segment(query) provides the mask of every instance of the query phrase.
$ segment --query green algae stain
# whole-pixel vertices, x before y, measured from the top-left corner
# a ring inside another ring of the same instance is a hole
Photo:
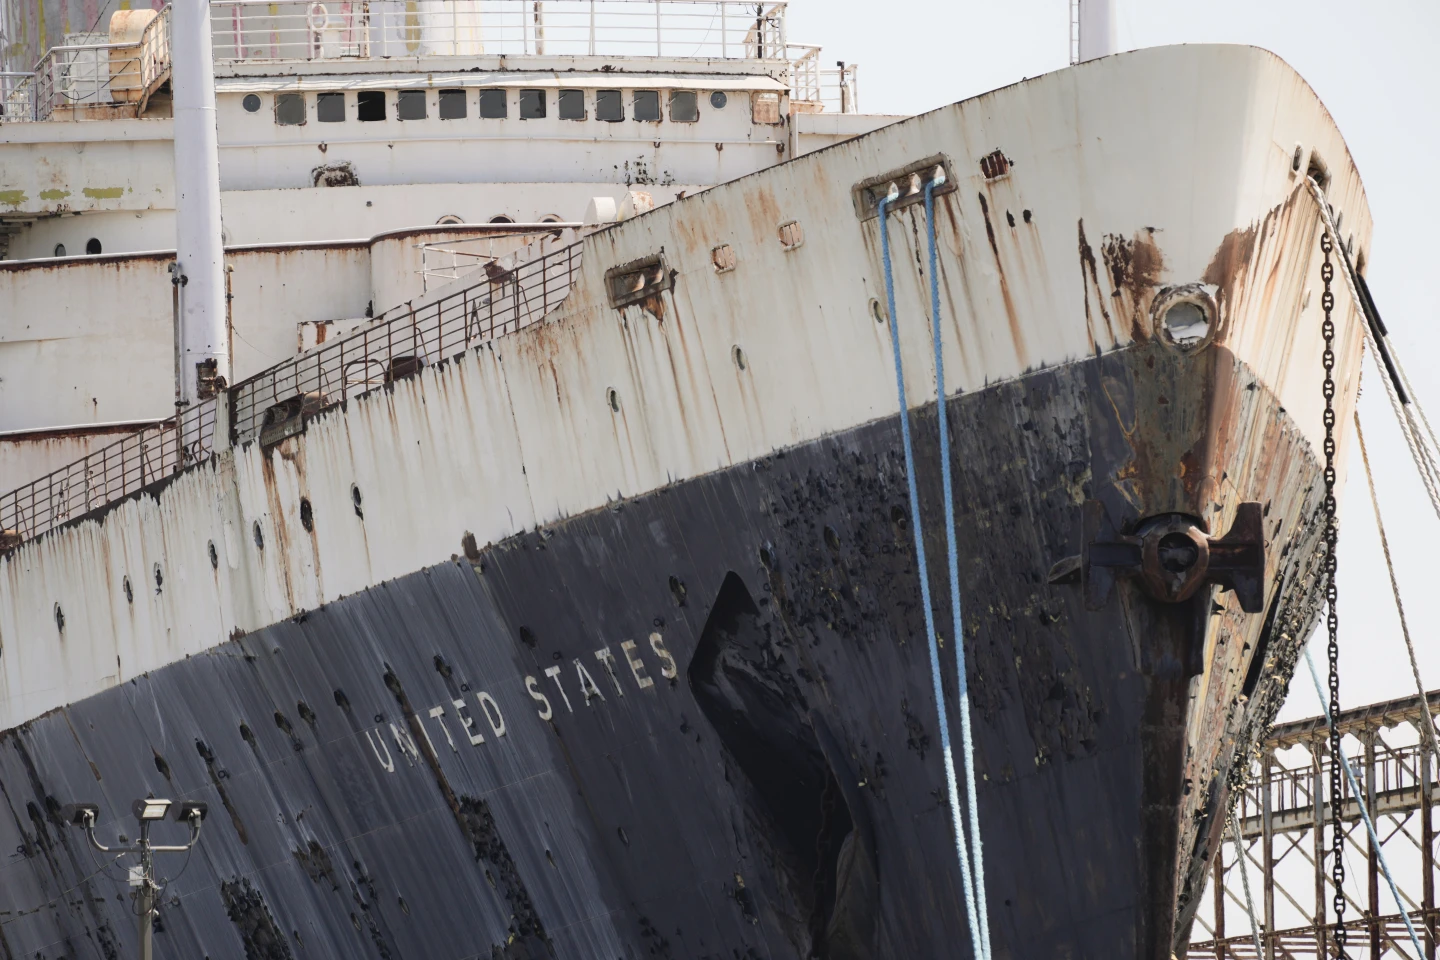
[[[119,186],[106,188],[95,188],[85,187],[82,191],[85,196],[94,199],[118,199],[122,197],[124,192],[124,188]]]
[[[62,200],[70,196],[70,190],[54,189],[45,190],[40,193],[40,199],[49,201],[57,201]]]
[[[12,190],[0,190],[0,204],[8,205],[14,207],[19,207],[26,203],[29,199],[23,190],[14,189]]]

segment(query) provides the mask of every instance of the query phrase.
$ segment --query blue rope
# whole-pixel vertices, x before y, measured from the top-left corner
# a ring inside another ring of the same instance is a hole
[[[982,842],[978,814],[978,796],[976,784],[958,564],[958,553],[952,489],[952,473],[941,331],[937,244],[934,211],[934,190],[944,183],[943,168],[938,168],[936,174],[925,188],[925,200],[929,261],[932,329],[937,388],[944,517],[946,522],[949,581],[952,616],[952,630],[957,670],[962,755],[968,800],[970,843],[974,863],[973,870],[983,956],[988,960],[991,952],[984,875]]]
[[[1378,860],[1407,931],[1418,956],[1424,956],[1419,940],[1385,857],[1368,809],[1349,760],[1341,747],[1339,758],[1360,811]],[[1327,698],[1322,689],[1308,645],[1304,649],[1306,661],[1329,726],[1333,728],[1335,723],[1330,713]],[[1337,797],[1331,797],[1331,805],[1338,805],[1342,800]],[[1424,760],[1422,750],[1422,762],[1429,762]]]
[[[898,189],[892,187],[890,194],[879,202],[878,210],[889,324],[899,405],[912,525],[928,645],[934,695],[938,713],[940,738],[950,806],[962,879],[962,887],[975,956],[980,960],[988,960],[984,940],[979,933],[978,913],[949,733],[949,726],[941,679],[941,670],[923,539],[915,465],[899,338],[887,220],[890,205],[898,196]]]

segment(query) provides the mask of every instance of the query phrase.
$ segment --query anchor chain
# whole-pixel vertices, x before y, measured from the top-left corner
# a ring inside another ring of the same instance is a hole
[[[1325,433],[1324,502],[1326,552],[1324,564],[1327,610],[1330,717],[1339,717],[1339,663],[1336,571],[1338,532],[1335,492],[1336,474],[1336,444],[1334,434],[1336,419],[1333,403],[1335,388],[1333,373],[1335,364],[1334,343],[1335,330],[1332,314],[1335,302],[1332,286],[1335,268],[1331,258],[1333,244],[1328,231],[1321,231],[1321,247],[1325,258],[1320,271],[1324,286],[1321,302],[1324,313],[1322,328],[1324,379],[1322,389],[1325,405],[1323,419]],[[1343,856],[1344,832],[1341,807],[1343,787],[1339,725],[1331,723],[1329,735],[1331,756],[1330,785],[1332,824],[1332,870],[1335,914],[1334,937],[1339,957],[1346,957],[1347,932],[1344,924],[1345,900],[1343,890],[1345,871]]]

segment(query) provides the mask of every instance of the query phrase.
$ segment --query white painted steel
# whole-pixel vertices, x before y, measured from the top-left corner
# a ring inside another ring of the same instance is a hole
[[[1078,60],[1083,62],[1111,55],[1117,52],[1117,0],[1076,0],[1078,7]]]
[[[177,0],[173,7],[174,59],[172,85],[174,93],[174,152],[177,264],[182,283],[180,294],[180,402],[193,403],[202,397],[196,374],[200,364],[213,362],[217,376],[231,380],[229,333],[226,322],[223,241],[221,233],[220,172],[208,5],[204,0]]]
[[[105,514],[21,547],[0,564],[0,727],[14,724],[250,630],[453,556],[467,531],[483,544],[894,413],[893,375],[886,328],[872,318],[871,301],[883,295],[875,223],[855,220],[850,185],[943,151],[951,158],[957,186],[939,236],[945,362],[959,392],[1128,346],[1148,314],[1116,315],[1127,295],[1108,270],[1084,283],[1076,236],[1081,226],[1097,254],[1106,242],[1145,237],[1159,249],[1158,284],[1197,283],[1218,262],[1241,278],[1220,307],[1226,345],[1274,394],[1313,449],[1321,441],[1319,295],[1318,217],[1290,161],[1294,143],[1318,153],[1332,174],[1329,195],[1360,251],[1369,245],[1370,221],[1361,184],[1339,133],[1311,89],[1276,56],[1249,47],[1186,46],[1134,52],[1035,79],[896,124],[792,163],[725,184],[589,236],[571,298],[547,320],[317,418],[304,434],[266,452],[256,443],[227,451],[152,495],[126,500]],[[676,276],[661,322],[639,305],[615,311],[604,294],[604,272],[662,248]],[[928,281],[916,270],[918,221],[893,228],[898,311],[917,320],[927,315]],[[1337,307],[1337,415],[1348,418],[1358,384],[1362,322],[1349,303]],[[909,390],[918,399],[934,387],[928,330],[919,321],[900,328]],[[999,146],[1015,164],[1001,177],[987,180],[978,161]],[[806,243],[790,252],[778,244],[778,225],[794,220],[805,228]],[[1220,477],[1212,525],[1225,530],[1234,504]],[[717,274],[710,249],[730,244],[738,266]],[[313,535],[298,522],[301,495],[313,504]],[[65,636],[58,636],[52,609],[58,601],[66,612]],[[352,509],[351,484],[363,491],[364,518]],[[212,572],[206,548],[213,539],[221,562]],[[731,358],[741,344],[749,362],[741,372]],[[120,588],[126,576],[136,587],[132,604]],[[258,550],[250,533],[257,523],[267,546]],[[158,563],[166,586],[152,585]]]

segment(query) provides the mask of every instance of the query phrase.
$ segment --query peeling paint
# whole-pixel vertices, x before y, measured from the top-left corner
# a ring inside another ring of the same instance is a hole
[[[99,188],[84,187],[81,192],[87,197],[94,199],[120,199],[125,194],[125,189],[122,185],[113,187]]]

